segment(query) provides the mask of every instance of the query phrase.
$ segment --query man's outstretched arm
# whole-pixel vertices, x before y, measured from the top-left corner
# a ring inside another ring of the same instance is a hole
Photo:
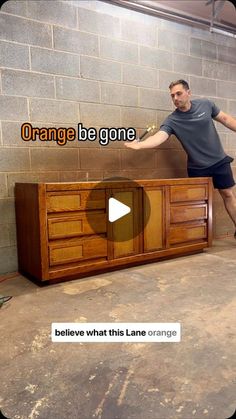
[[[220,113],[213,119],[223,124],[226,127],[233,131],[236,131],[236,119],[231,116],[232,115],[227,114],[222,111],[218,112]]]
[[[135,149],[135,150],[151,148],[157,147],[169,138],[169,134],[168,134],[164,131],[159,130],[155,135],[148,137],[148,139],[144,141],[140,142],[136,140],[135,140],[131,142],[124,143],[127,148]]]

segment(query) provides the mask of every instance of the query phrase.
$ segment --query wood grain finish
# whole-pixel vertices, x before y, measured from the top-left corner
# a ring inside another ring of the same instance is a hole
[[[164,216],[163,205],[163,189],[145,189],[144,200],[144,252],[148,251],[157,250],[163,248],[163,220]],[[149,207],[150,209],[150,215],[149,212]]]
[[[112,190],[111,195],[116,199],[131,208],[130,213],[123,217],[112,223],[112,235],[111,239],[113,243],[113,257],[118,258],[123,256],[135,254],[139,253],[139,249],[137,236],[138,232],[138,224],[140,221],[139,213],[140,215],[140,209],[138,206],[138,188],[136,189],[129,189],[125,191],[118,191]]]
[[[201,200],[206,200],[208,195],[208,190],[207,185],[190,185],[186,186],[171,186],[170,189],[170,202],[192,201]]]
[[[65,264],[81,260],[92,259],[98,259],[107,255],[107,243],[106,239],[99,237],[93,237],[91,238],[85,238],[77,240],[57,241],[49,244],[49,258],[50,266]]]
[[[81,236],[85,235],[94,234],[93,228],[96,228],[96,233],[106,233],[106,214],[103,212],[92,212],[93,220],[93,227],[89,223],[87,217],[87,213],[83,212],[79,214],[72,216],[73,215],[68,215],[53,217],[48,219],[48,233],[49,239],[56,239],[70,237]]]
[[[19,269],[25,275],[40,281],[56,281],[77,278],[94,273],[166,258],[199,252],[211,244],[212,234],[212,184],[209,178],[182,179],[152,179],[135,181],[137,187],[133,187],[133,181],[122,180],[103,182],[101,187],[101,182],[47,183],[38,184],[22,183],[16,184],[15,192],[16,204],[17,238]],[[108,220],[108,203],[110,196],[131,207],[131,213],[111,224]]]
[[[171,223],[175,223],[191,221],[199,219],[207,219],[207,204],[202,204],[192,205],[188,204],[190,205],[172,205],[170,209],[170,221]]]
[[[95,190],[91,195],[91,190],[86,191],[76,191],[73,193],[65,191],[62,194],[58,193],[47,193],[47,208],[48,212],[56,212],[73,211],[89,209],[94,209],[105,208],[105,190]]]
[[[198,224],[191,224],[185,225],[171,226],[170,231],[170,244],[172,245],[177,243],[181,243],[193,241],[195,240],[206,239],[207,235],[207,227],[206,223],[200,223]]]

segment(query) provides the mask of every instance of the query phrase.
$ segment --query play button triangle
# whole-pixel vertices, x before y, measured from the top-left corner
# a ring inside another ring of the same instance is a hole
[[[108,217],[109,221],[112,222],[113,222],[121,218],[127,214],[130,213],[131,209],[130,207],[126,205],[114,198],[109,198]]]

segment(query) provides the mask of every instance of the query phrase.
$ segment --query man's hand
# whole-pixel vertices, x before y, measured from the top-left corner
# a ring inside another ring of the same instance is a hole
[[[131,142],[125,142],[124,145],[128,148],[135,149],[133,150],[138,150],[142,147],[140,147],[140,142],[138,140],[134,140]]]
[[[158,146],[168,139],[169,138],[169,134],[168,134],[164,131],[158,131],[157,133],[152,136],[148,137],[145,141],[141,141],[141,142],[137,140],[131,141],[133,142],[124,143],[127,148],[130,148],[136,150],[153,148]]]

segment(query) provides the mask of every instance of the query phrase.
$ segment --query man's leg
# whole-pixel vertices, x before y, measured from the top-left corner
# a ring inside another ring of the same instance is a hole
[[[218,189],[221,196],[222,196],[224,203],[226,209],[235,226],[235,230],[236,228],[236,201],[235,186],[225,189]],[[235,233],[235,238],[236,236],[236,231]]]

